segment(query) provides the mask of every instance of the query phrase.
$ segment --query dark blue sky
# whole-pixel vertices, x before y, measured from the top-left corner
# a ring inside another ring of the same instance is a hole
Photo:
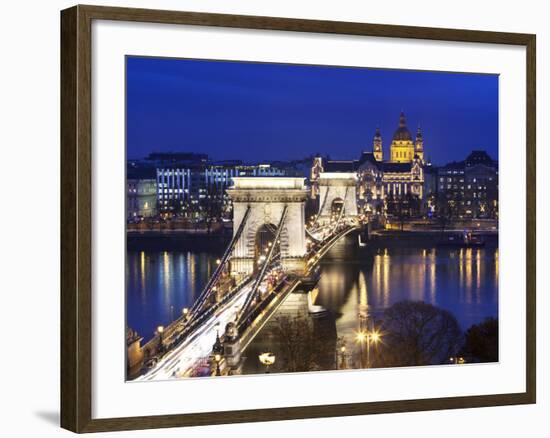
[[[424,134],[425,156],[437,164],[463,159],[472,149],[485,149],[494,159],[498,159],[498,75],[488,75],[296,65],[127,57],[127,154],[129,158],[141,158],[154,151],[196,152],[207,153],[212,159],[241,159],[248,161],[300,159],[315,153],[327,154],[336,159],[356,159],[362,150],[371,150],[376,125],[381,128],[385,158],[389,155],[389,145],[402,108],[407,116],[407,124],[413,136],[419,123]]]

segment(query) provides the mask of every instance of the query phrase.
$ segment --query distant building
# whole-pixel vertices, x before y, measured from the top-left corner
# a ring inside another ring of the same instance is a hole
[[[187,168],[173,167],[162,167],[156,169],[159,205],[162,212],[182,213],[187,216],[194,217],[202,216],[215,209],[218,216],[218,209],[221,209],[221,214],[229,212],[231,205],[225,189],[231,185],[233,177],[242,176],[284,176],[288,174],[288,170],[275,167],[269,164],[245,165],[238,161],[230,161]]]
[[[416,139],[413,144],[412,136],[406,125],[406,121],[404,113],[401,111],[399,125],[393,136],[392,142],[390,146],[390,161],[394,163],[411,163],[416,157],[422,162],[424,157],[423,142],[420,126],[417,131]],[[382,140],[380,136],[379,130],[377,130],[374,140],[374,151],[381,150],[376,154],[379,155],[382,150]],[[382,161],[381,159],[377,161]]]
[[[438,168],[433,166],[430,164],[426,164],[424,168],[424,204],[426,213],[429,217],[433,216],[435,211],[437,202],[438,186]]]
[[[439,208],[446,210],[448,215],[454,217],[489,218],[498,218],[498,163],[491,158],[485,151],[475,150],[463,161],[450,163],[438,169],[438,194]]]
[[[175,167],[188,168],[204,166],[208,163],[209,158],[207,154],[187,152],[153,152],[146,157],[144,161],[157,168],[164,167]]]
[[[413,203],[419,209],[424,200],[424,146],[421,132],[419,127],[414,143],[406,124],[405,114],[401,112],[398,127],[393,136],[390,148],[390,160],[384,161],[382,138],[378,127],[374,135],[372,152],[363,152],[358,160],[342,161],[321,161],[315,159],[312,170],[312,175],[322,172],[357,172],[358,178],[358,204],[363,212],[369,213],[373,212],[395,214],[405,208],[412,214]]]
[[[419,127],[414,140],[407,126],[403,111],[390,145],[390,160],[384,160],[382,137],[378,128],[374,133],[372,151],[364,151],[357,160],[327,160],[320,157],[314,157],[311,172],[312,197],[319,196],[315,185],[323,172],[357,172],[357,201],[359,210],[365,213],[386,213],[390,215],[416,215],[421,213],[430,216],[439,214],[459,218],[498,218],[498,162],[492,159],[485,151],[475,150],[463,161],[450,163],[441,167],[435,167],[424,160],[424,141]]]
[[[159,210],[164,211],[177,210],[183,207],[186,203],[191,202],[195,199],[198,199],[198,194],[191,193],[191,187],[197,186],[197,173],[192,174],[190,169],[170,168],[155,168],[156,175],[157,195]]]
[[[137,168],[129,167],[127,170],[126,184],[127,188],[127,201],[126,210],[128,219],[132,219],[144,217],[150,217],[157,214],[157,182],[154,173],[154,169],[146,168]]]

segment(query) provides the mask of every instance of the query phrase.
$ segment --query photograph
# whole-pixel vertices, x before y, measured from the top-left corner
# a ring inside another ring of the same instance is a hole
[[[429,366],[454,367],[499,362],[499,74],[391,69],[355,66],[292,64],[230,60],[125,56],[126,185],[125,332],[126,381],[138,382],[287,373],[340,372]]]

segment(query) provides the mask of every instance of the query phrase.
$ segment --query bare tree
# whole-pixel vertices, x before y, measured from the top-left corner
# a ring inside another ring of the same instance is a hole
[[[300,315],[295,317],[283,316],[276,318],[275,325],[273,332],[274,336],[278,341],[279,350],[278,355],[278,367],[281,371],[288,372],[297,372],[317,370],[320,369],[323,358],[327,353],[327,347],[321,338],[315,335],[314,328],[310,320],[304,316]],[[328,354],[333,354],[333,350],[329,350]]]
[[[498,340],[498,320],[494,318],[488,318],[481,323],[471,326],[466,333],[466,341],[462,351],[462,355],[467,357],[471,360],[478,362],[497,362],[499,357]]]
[[[382,367],[427,365],[447,363],[450,357],[456,355],[463,342],[463,334],[454,316],[449,312],[424,302],[403,301],[390,306],[383,314],[381,328],[383,339],[375,355],[375,366]]]

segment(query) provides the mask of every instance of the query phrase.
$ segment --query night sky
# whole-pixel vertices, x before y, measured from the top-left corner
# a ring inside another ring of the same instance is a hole
[[[401,109],[405,112],[409,129],[414,136],[419,123],[423,132],[426,157],[436,165],[464,159],[472,149],[485,149],[493,159],[498,159],[498,75],[488,75],[277,64],[127,57],[127,157],[142,158],[154,151],[193,152],[207,153],[213,160],[240,159],[247,162],[300,159],[318,153],[337,159],[356,159],[363,150],[372,151],[372,138],[377,126],[381,128],[385,160],[389,155],[389,147],[393,133],[397,127]]]

